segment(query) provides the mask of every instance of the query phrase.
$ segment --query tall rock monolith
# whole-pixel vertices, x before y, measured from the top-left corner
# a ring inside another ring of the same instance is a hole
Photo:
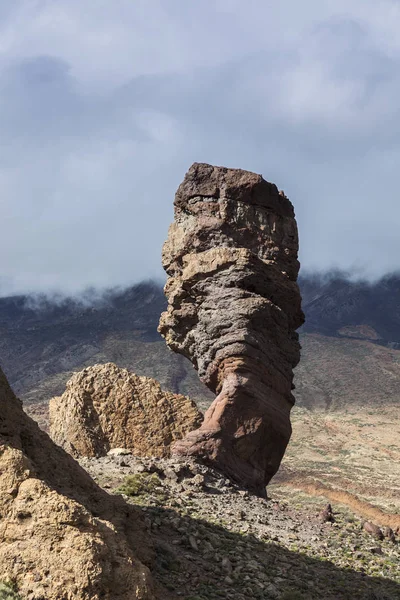
[[[298,235],[293,206],[285,195],[259,175],[247,171],[194,163],[177,190],[174,204],[175,216],[162,252],[163,265],[169,277],[165,287],[169,308],[161,316],[159,330],[170,348],[191,360],[201,379],[217,396],[205,415],[204,423],[174,444],[174,454],[196,456],[218,468],[253,491],[264,496],[266,485],[279,467],[291,434],[290,411],[294,403],[292,392],[293,369],[299,361],[300,347],[296,330],[304,321],[299,290],[296,281],[299,268],[298,255]]]

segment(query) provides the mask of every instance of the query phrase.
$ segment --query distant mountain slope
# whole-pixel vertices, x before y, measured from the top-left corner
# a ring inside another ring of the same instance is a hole
[[[386,276],[374,283],[358,281],[354,282],[348,279],[341,273],[328,275],[305,275],[300,278],[300,283],[303,299],[303,308],[306,314],[306,321],[302,331],[328,335],[372,340],[384,345],[400,348],[400,275],[394,274]]]
[[[316,334],[301,334],[302,358],[295,372],[295,394],[298,405],[309,408],[320,408],[328,410],[344,410],[353,406],[366,407],[400,404],[400,351],[382,346],[365,340],[353,339],[343,339]]]
[[[72,372],[99,362],[114,362],[139,374],[156,377],[166,389],[190,395],[205,409],[213,395],[201,384],[189,361],[169,351],[157,331],[159,316],[166,304],[161,285],[147,281],[123,291],[112,291],[85,303],[70,299],[53,302],[45,298],[37,299],[22,297],[0,298],[0,362],[16,392],[20,395],[31,413],[41,420],[48,399],[63,392],[65,384]],[[374,284],[352,282],[340,275],[325,277],[312,275],[300,278],[306,322],[301,332],[302,358],[295,375],[297,401],[301,406],[322,408],[330,410],[343,409],[348,405],[379,405],[400,401],[400,331],[400,276],[389,276]]]
[[[157,378],[166,389],[191,395],[195,400],[213,397],[199,380],[191,365],[182,357],[170,352],[157,332],[159,316],[167,304],[161,286],[152,282],[146,282],[120,292],[111,292],[86,304],[72,299],[63,299],[56,303],[43,298],[12,297],[0,299],[0,362],[15,391],[24,401],[25,405],[47,402],[51,396],[61,394],[71,373],[93,364],[112,361],[141,375],[147,375]]]

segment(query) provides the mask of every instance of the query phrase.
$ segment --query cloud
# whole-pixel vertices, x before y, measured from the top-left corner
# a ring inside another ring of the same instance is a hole
[[[377,276],[399,267],[397,180],[399,145],[400,44],[396,33],[400,24],[399,4],[394,1],[347,0],[294,2],[207,0],[201,3],[116,0],[113,4],[89,0],[15,0],[2,3],[0,13],[0,197],[2,219],[0,293],[58,290],[74,293],[88,286],[108,287],[161,276],[160,253],[172,215],[173,194],[189,165],[196,160],[255,170],[284,190],[294,203],[299,222],[302,262],[307,269],[339,268],[364,270],[367,276]]]

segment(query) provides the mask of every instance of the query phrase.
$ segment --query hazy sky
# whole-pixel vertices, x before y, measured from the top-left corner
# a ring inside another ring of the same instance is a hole
[[[1,251],[0,293],[60,289],[71,293],[89,285],[110,286],[161,275],[160,252],[172,215],[173,194],[192,161],[205,162],[257,171],[284,190],[294,204],[299,224],[302,264],[308,268],[356,268],[374,276],[400,267],[400,35],[400,0],[146,0],[0,0],[0,163]]]

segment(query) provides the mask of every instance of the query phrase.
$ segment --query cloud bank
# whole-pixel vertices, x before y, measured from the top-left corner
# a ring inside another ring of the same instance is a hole
[[[160,253],[172,215],[173,195],[187,168],[196,161],[254,170],[281,187],[294,203],[300,229],[301,261],[306,269],[356,269],[372,277],[400,268],[400,210],[397,197],[400,157],[400,37],[400,6],[397,0],[349,0],[321,1],[207,0],[198,3],[181,0],[116,0],[112,3],[92,0],[3,0],[0,9],[0,157],[1,257],[0,294],[59,290],[71,294],[88,286],[111,287],[162,275]]]

